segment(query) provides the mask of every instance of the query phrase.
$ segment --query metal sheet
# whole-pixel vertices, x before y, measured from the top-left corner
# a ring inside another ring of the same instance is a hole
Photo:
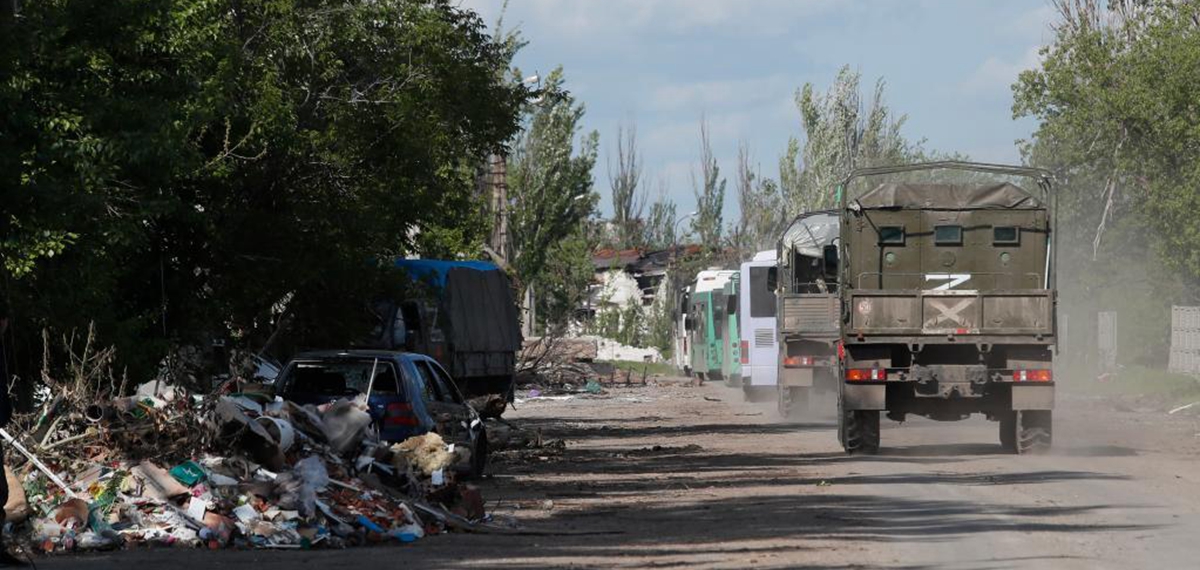
[[[846,384],[843,389],[843,406],[845,410],[886,410],[886,385],[862,385]]]
[[[1053,385],[1021,385],[1013,384],[1012,389],[1012,410],[1050,410],[1054,408],[1055,392]]]
[[[780,368],[779,377],[779,385],[793,387],[811,387],[814,383],[813,369]]]

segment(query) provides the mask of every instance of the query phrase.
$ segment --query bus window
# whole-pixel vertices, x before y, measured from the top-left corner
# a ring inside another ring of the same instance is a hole
[[[750,267],[749,272],[750,284],[749,288],[750,302],[750,318],[757,318],[774,317],[776,313],[776,301],[774,293],[769,286],[770,272],[773,268],[767,267]]]

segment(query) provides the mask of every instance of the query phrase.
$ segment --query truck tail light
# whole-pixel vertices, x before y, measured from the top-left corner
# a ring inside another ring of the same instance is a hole
[[[743,365],[749,365],[749,352],[750,350],[748,341],[742,340],[740,343],[740,363]]]
[[[1053,374],[1051,370],[1045,369],[1037,369],[1033,370],[1017,370],[1013,372],[1013,380],[1016,382],[1049,382],[1053,380]]]
[[[886,371],[878,368],[870,369],[847,369],[845,373],[845,377],[847,381],[879,381],[886,380]]]
[[[805,366],[813,366],[815,362],[814,358],[809,356],[789,356],[784,358],[784,367],[789,368],[793,368]]]

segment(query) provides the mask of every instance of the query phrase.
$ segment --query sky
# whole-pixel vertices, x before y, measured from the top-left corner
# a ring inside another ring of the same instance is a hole
[[[911,140],[925,140],[926,149],[967,154],[976,161],[1020,162],[1015,141],[1028,137],[1036,125],[1029,119],[1013,120],[1011,86],[1020,71],[1038,65],[1038,48],[1051,40],[1054,10],[1043,0],[512,0],[503,14],[505,28],[517,27],[528,42],[515,61],[524,75],[545,74],[561,64],[568,88],[586,107],[585,129],[599,131],[601,148],[595,176],[603,214],[611,213],[608,169],[614,158],[618,125],[635,123],[651,201],[661,191],[677,203],[680,215],[694,209],[693,180],[699,167],[699,121],[705,117],[722,174],[730,180],[726,195],[725,221],[737,218],[733,185],[739,144],[746,144],[762,176],[778,178],[778,161],[790,137],[803,138],[794,93],[807,82],[823,93],[844,64],[862,73],[865,92],[882,77],[887,105],[908,117],[903,132]],[[461,0],[462,6],[476,10],[492,26],[501,15],[504,0]]]

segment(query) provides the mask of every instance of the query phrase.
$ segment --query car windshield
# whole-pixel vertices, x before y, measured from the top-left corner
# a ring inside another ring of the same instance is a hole
[[[362,360],[342,360],[335,362],[298,362],[291,373],[290,391],[298,393],[330,395],[349,395],[366,393],[371,380],[372,369],[376,370],[372,393],[396,393],[396,384],[394,370],[390,363],[373,359]]]

